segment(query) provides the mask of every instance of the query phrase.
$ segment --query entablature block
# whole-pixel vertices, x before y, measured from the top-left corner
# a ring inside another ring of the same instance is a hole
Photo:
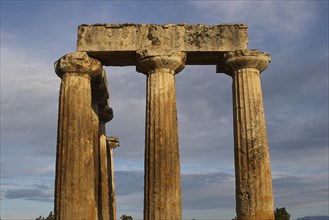
[[[181,24],[166,24],[162,25],[150,24],[104,24],[86,25],[84,24],[79,26],[78,31],[77,51],[86,51],[88,55],[99,60],[104,66],[131,66],[137,64],[137,51],[147,50],[156,53],[160,53],[185,52],[187,57],[186,65],[217,65],[220,63],[224,53],[230,51],[247,49],[248,38],[247,33],[247,26],[243,24],[231,24],[211,25],[197,24],[193,25]]]

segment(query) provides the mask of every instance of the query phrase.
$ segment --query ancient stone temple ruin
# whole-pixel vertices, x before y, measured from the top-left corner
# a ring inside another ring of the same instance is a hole
[[[239,220],[274,220],[273,207],[272,182],[261,86],[260,75],[267,67],[270,61],[269,55],[260,51],[247,49],[247,27],[241,24],[203,25],[169,24],[165,25],[125,24],[97,24],[95,25],[80,25],[78,29],[77,52],[66,54],[55,63],[55,71],[61,79],[59,106],[55,199],[55,212],[57,220],[79,219],[98,220],[116,219],[115,210],[115,198],[112,149],[119,144],[117,138],[106,137],[105,124],[111,120],[113,116],[109,103],[108,84],[103,66],[136,66],[136,71],[146,75],[146,111],[144,201],[144,220],[150,220],[182,220],[180,169],[176,99],[175,75],[184,69],[185,65],[216,65],[216,72],[226,74],[232,77],[235,169],[236,179],[236,209]]]

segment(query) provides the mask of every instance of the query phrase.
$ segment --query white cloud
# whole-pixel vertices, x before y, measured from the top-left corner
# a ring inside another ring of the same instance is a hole
[[[25,216],[36,217],[41,214],[40,206],[49,213],[52,208],[50,203],[47,205],[39,205],[40,201],[53,201],[53,187],[51,187],[54,181],[57,115],[58,103],[58,93],[60,80],[54,73],[52,61],[45,63],[45,57],[40,57],[31,51],[27,51],[22,48],[13,47],[8,45],[2,45],[1,51],[1,178],[2,183],[9,183],[2,190],[6,190],[6,198],[3,202],[3,207],[7,207],[7,211],[2,209],[4,216],[14,217],[15,213],[12,209],[14,206],[18,210],[18,204],[24,204],[23,206],[30,207],[31,212],[25,212]],[[49,181],[47,189],[40,189],[34,184],[40,184],[45,180]],[[25,217],[21,214],[20,218]]]
[[[56,126],[57,107],[58,97],[57,99],[60,80],[55,74],[52,66],[32,58],[23,51],[12,48],[6,48],[4,45],[1,49],[1,119],[2,137],[6,140],[10,139],[17,142],[34,143],[47,141],[43,139],[50,137],[48,133],[44,136],[40,135],[47,130],[52,129]],[[42,126],[44,128],[39,130]],[[50,136],[55,136],[55,134]]]
[[[14,40],[16,39],[16,36],[12,34],[5,32],[1,31],[0,34],[1,44],[3,44],[3,42]]]

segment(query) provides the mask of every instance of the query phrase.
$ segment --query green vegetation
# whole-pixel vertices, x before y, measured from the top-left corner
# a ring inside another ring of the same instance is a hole
[[[275,218],[275,220],[290,220],[290,214],[287,212],[285,207],[281,207],[283,208],[276,208],[274,212]],[[46,217],[39,216],[36,220],[55,220],[55,216],[53,212],[51,211],[48,216],[48,217],[44,218]],[[133,220],[133,218],[132,216],[128,216],[124,214],[119,218],[122,220]],[[237,217],[235,217],[231,219],[233,220],[237,220]]]
[[[122,220],[133,220],[133,217],[131,216],[127,216],[123,214],[120,218]]]
[[[53,212],[51,211],[48,216],[49,217],[44,218],[46,217],[39,216],[38,218],[35,219],[38,220],[55,220],[55,216]]]
[[[53,212],[54,211],[51,211],[48,216],[49,217],[44,217],[40,216],[37,218],[35,219],[38,220],[55,220],[55,216]],[[119,218],[122,220],[133,220],[133,217],[131,216],[123,215]],[[1,220],[1,217],[0,219]]]
[[[275,220],[290,220],[290,214],[287,212],[285,207],[281,207],[283,208],[277,208],[274,210]],[[232,218],[232,220],[237,220],[237,217],[233,217],[235,218]]]
[[[276,208],[275,212],[274,210],[275,220],[290,220],[290,214],[287,212],[285,207],[281,207],[283,208]]]

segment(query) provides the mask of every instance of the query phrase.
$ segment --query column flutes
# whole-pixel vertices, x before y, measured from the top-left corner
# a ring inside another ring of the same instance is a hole
[[[231,69],[230,75],[233,77],[233,104],[234,126],[234,143],[236,186],[236,205],[237,215],[239,220],[274,220],[273,207],[272,181],[265,120],[260,77],[260,73],[266,69],[270,60],[269,55],[255,50],[241,50],[229,52],[225,56],[226,63]]]
[[[56,171],[55,198],[55,214],[57,220],[75,219],[78,218],[91,220],[98,219],[97,193],[96,182],[97,182],[95,162],[95,141],[96,143],[95,130],[98,134],[98,119],[97,110],[93,109],[92,93],[91,88],[91,79],[102,73],[102,67],[99,61],[91,58],[84,52],[77,52],[68,54],[64,56],[55,63],[55,70],[58,76],[62,78],[60,91],[57,148]]]
[[[112,220],[116,219],[115,213],[111,212],[112,205],[111,200],[112,202],[111,196],[112,198],[110,187],[110,179],[109,175],[111,171],[110,162],[111,164],[111,158],[108,158],[108,151],[105,124],[110,121],[113,117],[113,110],[106,105],[99,107],[99,135],[100,145],[99,143],[100,148],[99,152],[100,180],[100,200],[99,200],[102,211],[102,218],[105,220]]]
[[[178,128],[176,104],[175,74],[179,72],[184,68],[186,57],[184,53],[175,53],[163,55],[154,55],[150,54],[146,51],[139,53],[137,71],[147,75],[146,121],[145,148],[144,205],[144,219],[149,220],[160,219],[181,220],[181,195],[180,172],[180,165],[178,139]]]

